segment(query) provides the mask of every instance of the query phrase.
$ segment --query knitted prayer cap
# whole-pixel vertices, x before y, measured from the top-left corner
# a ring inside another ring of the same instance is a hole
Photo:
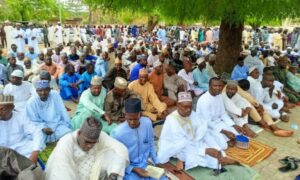
[[[139,113],[141,110],[141,100],[137,98],[130,98],[126,100],[125,103],[125,112],[128,113]]]
[[[14,70],[11,75],[11,76],[23,78],[24,76],[24,75],[23,71],[16,69],[18,70]]]
[[[88,117],[84,122],[80,130],[81,134],[85,137],[89,139],[90,139],[94,140],[99,138],[101,130],[102,130],[102,123],[97,119],[92,117]]]
[[[114,84],[114,87],[121,89],[126,89],[127,87],[127,80],[121,77],[116,77]]]
[[[249,75],[251,73],[256,69],[258,68],[255,66],[251,67],[249,70]]]
[[[163,64],[158,60],[156,60],[153,64],[153,68],[155,68]]]
[[[198,58],[196,62],[197,64],[198,65],[204,62],[205,60],[205,59],[201,57],[199,58]]]
[[[139,75],[147,75],[148,73],[147,69],[145,68],[143,68],[139,70]]]
[[[0,105],[13,104],[14,102],[14,97],[10,95],[6,95],[0,94]]]
[[[98,86],[96,85],[101,86],[102,84],[102,79],[98,76],[94,76],[91,81],[91,85],[95,85]]]
[[[36,82],[35,85],[36,90],[40,90],[48,88],[50,88],[50,85],[48,80],[40,80]]]
[[[178,103],[185,102],[192,102],[192,97],[190,92],[179,92],[178,95]]]
[[[236,81],[232,80],[228,80],[227,83],[227,85],[231,85],[238,86],[238,83]]]

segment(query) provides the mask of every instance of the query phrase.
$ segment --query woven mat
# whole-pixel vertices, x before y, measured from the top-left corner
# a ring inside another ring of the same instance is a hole
[[[231,147],[226,150],[226,152],[227,156],[240,162],[240,163],[249,165],[251,167],[265,159],[269,157],[276,149],[261,143],[251,139],[250,141],[250,145],[249,149],[246,150],[235,147]]]

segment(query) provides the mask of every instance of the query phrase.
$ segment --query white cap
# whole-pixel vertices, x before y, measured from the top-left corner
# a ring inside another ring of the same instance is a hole
[[[249,75],[251,73],[256,69],[258,68],[255,66],[251,67],[249,70]]]
[[[155,68],[163,64],[158,60],[156,60],[153,64],[153,68]]]
[[[24,76],[24,75],[23,71],[16,69],[18,70],[14,70],[11,75],[12,76],[23,78]]]
[[[201,57],[199,58],[198,58],[196,62],[197,64],[198,65],[204,62],[205,60],[205,59]]]
[[[183,102],[192,102],[192,97],[190,92],[179,92],[178,95],[178,103]]]

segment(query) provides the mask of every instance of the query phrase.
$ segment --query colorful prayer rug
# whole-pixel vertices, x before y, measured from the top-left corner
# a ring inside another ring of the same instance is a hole
[[[265,159],[269,157],[276,149],[261,143],[254,140],[250,139],[250,145],[249,149],[245,150],[246,149],[242,149],[235,147],[231,147],[226,150],[226,152],[227,156],[240,162],[240,163],[249,165],[251,167]]]
[[[56,145],[56,142],[52,143],[49,143],[47,144],[45,149],[39,153],[39,158],[42,162],[43,164],[47,164],[46,163],[50,155],[54,149]]]

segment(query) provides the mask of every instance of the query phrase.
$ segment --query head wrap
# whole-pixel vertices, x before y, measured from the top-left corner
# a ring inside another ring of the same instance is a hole
[[[144,75],[148,74],[148,72],[146,68],[143,68],[139,70],[139,75]]]
[[[192,97],[190,92],[179,92],[178,95],[178,103],[185,102],[192,102]]]
[[[98,86],[102,85],[102,79],[98,76],[94,76],[91,81],[91,85],[97,85],[95,86],[99,85]]]
[[[127,80],[121,77],[117,77],[115,78],[114,87],[121,89],[126,89],[127,87]]]
[[[88,117],[84,122],[80,130],[81,134],[85,137],[89,139],[96,140],[94,139],[99,139],[100,133],[102,129],[102,122],[101,124],[100,120],[94,119],[96,118]]]
[[[12,76],[23,78],[24,76],[24,75],[23,71],[16,69],[18,70],[14,70],[11,75]]]
[[[0,94],[0,105],[13,104],[14,102],[14,97],[10,95],[6,95]]]
[[[115,64],[121,64],[123,62],[118,58],[115,59]]]
[[[156,60],[153,64],[153,68],[155,68],[163,64],[158,60]]]
[[[197,64],[198,65],[204,62],[206,60],[203,58],[198,58],[196,62]]]
[[[36,82],[35,85],[36,90],[40,90],[48,88],[50,88],[50,85],[48,80],[40,80]]]
[[[139,113],[141,110],[141,100],[137,98],[130,98],[126,100],[125,103],[125,112],[128,113]]]
[[[251,67],[249,70],[249,75],[251,73],[256,69],[258,68],[255,66]]]

